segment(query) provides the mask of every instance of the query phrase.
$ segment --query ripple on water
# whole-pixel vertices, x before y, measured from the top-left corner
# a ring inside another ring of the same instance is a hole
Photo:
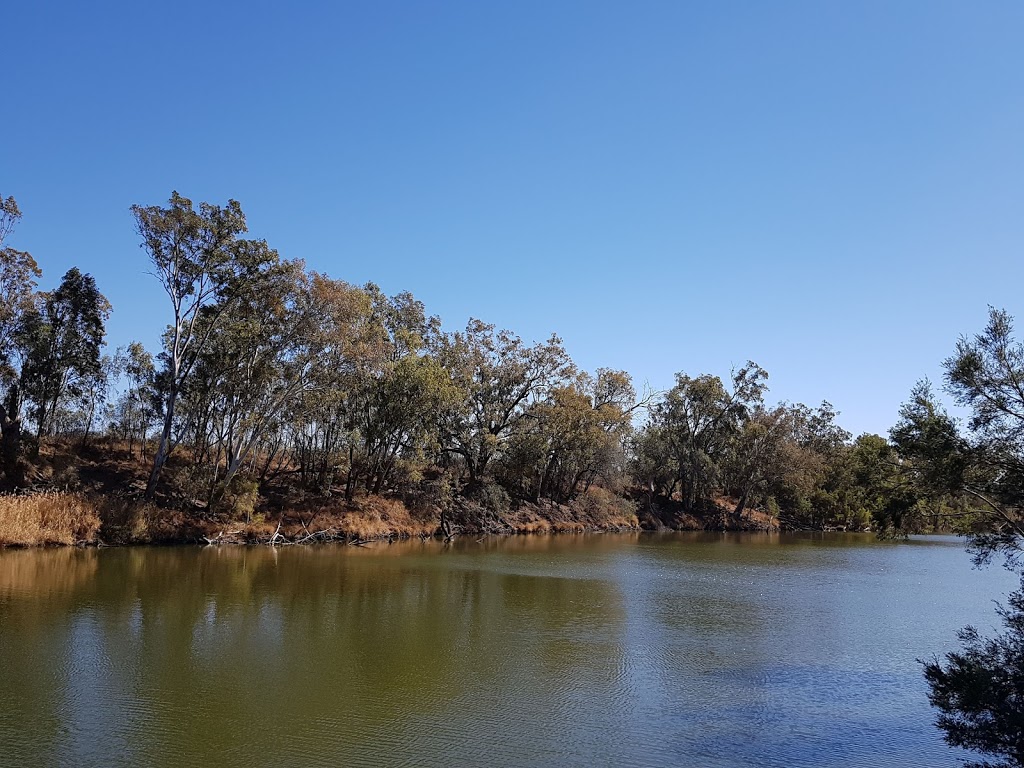
[[[17,662],[0,670],[0,765],[71,765],[630,766],[760,767],[951,766],[957,761],[933,729],[917,658],[952,646],[960,624],[992,625],[991,599],[1015,586],[1006,573],[973,571],[958,545],[873,546],[830,539],[605,536],[528,544],[521,541],[433,552],[421,545],[401,557],[393,549],[349,555],[344,549],[200,552],[189,549],[91,552],[83,563],[64,556],[60,581],[24,559],[0,572],[18,583],[0,586],[0,648]]]

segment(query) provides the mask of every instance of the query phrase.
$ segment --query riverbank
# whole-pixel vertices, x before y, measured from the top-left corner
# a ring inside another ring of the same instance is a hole
[[[154,502],[142,498],[149,466],[145,458],[119,444],[104,440],[83,446],[76,442],[49,440],[40,445],[32,468],[33,489],[0,496],[0,547],[161,545],[168,544],[271,544],[363,541],[439,537],[574,533],[598,531],[655,530],[772,531],[780,529],[777,519],[749,506],[738,518],[734,513],[737,500],[721,497],[698,514],[687,514],[678,503],[642,494],[616,493],[594,484],[563,505],[547,500],[533,503],[511,498],[494,484],[472,495],[433,491],[405,494],[362,494],[348,502],[338,488],[314,493],[294,483],[269,482],[259,489],[254,482],[235,489],[212,511],[204,496],[206,486],[191,477],[193,466],[185,453],[173,457],[167,468],[170,480]]]
[[[576,533],[592,531],[657,530],[779,530],[775,521],[757,510],[748,510],[740,520],[733,518],[724,505],[703,516],[685,515],[676,510],[651,507],[640,511],[636,502],[593,488],[568,504],[519,504],[503,510],[487,509],[467,499],[456,499],[448,510],[410,510],[401,500],[370,496],[349,502],[332,498],[308,500],[287,510],[257,512],[239,520],[205,513],[203,509],[187,510],[164,507],[128,495],[75,491],[45,491],[0,497],[0,547],[73,546],[110,546],[156,544],[296,544],[335,541],[357,542],[388,539],[499,535]]]

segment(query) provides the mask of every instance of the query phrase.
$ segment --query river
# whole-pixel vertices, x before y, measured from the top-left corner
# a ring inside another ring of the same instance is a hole
[[[935,728],[918,660],[956,647],[955,630],[969,622],[988,632],[997,625],[993,602],[1015,587],[1013,576],[997,567],[974,571],[959,539],[936,536],[882,544],[866,535],[625,534],[510,538],[353,546],[0,551],[0,766],[610,766],[952,768],[964,754],[946,748]]]

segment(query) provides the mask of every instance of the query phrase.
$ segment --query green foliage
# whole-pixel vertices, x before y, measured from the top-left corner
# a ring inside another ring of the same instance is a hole
[[[436,337],[432,353],[447,372],[458,394],[438,415],[439,435],[443,451],[460,458],[468,474],[470,486],[483,482],[490,462],[526,418],[532,402],[542,397],[554,386],[572,373],[572,364],[559,339],[553,335],[547,342],[527,347],[518,336],[508,331],[496,331],[495,326],[472,319],[464,332]]]
[[[9,383],[17,378],[17,373],[12,356],[16,349],[19,332],[25,324],[25,316],[34,310],[34,292],[37,279],[42,275],[34,259],[27,253],[8,248],[0,248],[0,383]]]
[[[105,333],[105,323],[111,311],[110,303],[98,290],[93,277],[73,268],[66,273],[57,289],[41,296],[41,307],[26,313],[17,335],[24,357],[21,373],[21,383],[24,395],[33,403],[39,434],[44,436],[49,432],[53,415],[63,395],[81,397],[91,382],[102,378],[101,354]]]
[[[625,445],[632,431],[630,415],[636,407],[634,390],[628,374],[600,368],[596,375],[579,374],[570,382],[552,387],[525,411],[526,417],[509,437],[500,460],[499,475],[508,488],[514,488],[525,497],[535,501],[543,497],[566,503],[599,480],[607,486],[619,487],[626,462]]]
[[[185,387],[205,348],[236,307],[258,292],[268,271],[278,264],[278,254],[262,240],[246,240],[239,236],[248,230],[239,202],[230,199],[224,207],[202,202],[197,212],[190,200],[173,191],[167,207],[134,205],[132,210],[143,247],[148,253],[153,271],[171,302],[172,320],[165,337],[162,408],[164,421],[146,494],[152,498],[168,455],[173,447],[172,433],[178,396]]]
[[[1022,538],[1024,534],[1024,382],[1024,346],[1014,338],[1011,318],[1003,311],[991,309],[987,328],[975,337],[959,339],[955,354],[944,362],[946,392],[971,413],[965,429],[944,411],[927,381],[918,384],[900,413],[900,420],[890,433],[900,455],[912,492],[905,494],[905,507],[896,511],[892,527],[911,528],[920,521],[921,500],[959,507],[975,527],[970,536],[970,546],[979,564],[1000,553],[1011,568],[1020,564]]]
[[[505,515],[511,508],[511,499],[503,487],[497,483],[485,482],[478,485],[472,490],[470,497],[485,509],[498,515]]]
[[[753,362],[733,373],[731,392],[717,376],[705,375],[693,378],[680,373],[675,386],[654,410],[651,420],[664,430],[678,481],[684,510],[691,512],[709,503],[716,488],[720,488],[725,464],[731,445],[751,411],[762,404],[768,374]]]
[[[6,393],[0,396],[0,482],[15,487],[24,484],[27,467],[22,452],[22,439],[21,392],[18,383],[19,373],[15,358],[17,336],[24,323],[25,317],[34,307],[36,280],[42,275],[35,261],[29,254],[4,245],[6,239],[22,216],[14,197],[0,195],[0,385],[6,386]]]
[[[211,511],[225,516],[231,519],[252,521],[257,503],[259,499],[259,484],[257,480],[236,474],[227,483],[223,483],[220,492],[217,496],[215,507]]]
[[[924,673],[930,689],[929,700],[940,712],[936,724],[941,729],[948,744],[975,751],[996,759],[966,762],[968,768],[1024,768],[1024,584],[1021,589],[1010,595],[1009,606],[998,608],[1006,632],[993,638],[982,637],[974,627],[966,627],[959,634],[964,650],[946,654],[945,663],[937,658],[924,665]]]

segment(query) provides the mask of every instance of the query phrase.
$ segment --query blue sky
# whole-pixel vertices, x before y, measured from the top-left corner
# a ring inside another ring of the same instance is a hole
[[[253,231],[287,256],[355,284],[373,280],[389,293],[410,290],[453,330],[475,316],[537,341],[556,331],[581,367],[621,367],[658,390],[670,387],[675,372],[721,374],[751,358],[769,371],[772,398],[835,405],[849,430],[885,432],[917,378],[938,378],[958,335],[982,329],[989,303],[1024,319],[1021,294],[1024,213],[1024,4],[1017,2],[518,2],[513,3],[17,3],[3,11],[4,86],[0,95],[0,193],[17,197],[25,218],[8,243],[34,253],[49,287],[73,264],[92,273],[116,309],[108,328],[112,347],[139,338],[154,350],[169,309],[138,245],[129,206],[163,203],[174,189],[196,201],[240,200]]]

